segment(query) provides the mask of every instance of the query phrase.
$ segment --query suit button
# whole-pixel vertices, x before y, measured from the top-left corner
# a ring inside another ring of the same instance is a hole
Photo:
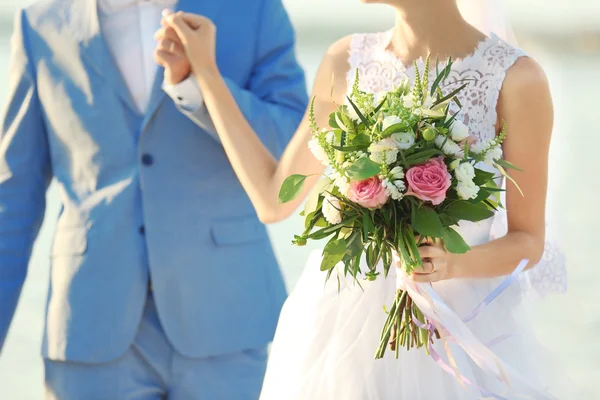
[[[145,235],[145,226],[143,225],[139,227],[139,232],[141,235]]]
[[[143,165],[147,166],[151,166],[154,162],[153,156],[150,154],[146,153],[142,155],[141,160]]]

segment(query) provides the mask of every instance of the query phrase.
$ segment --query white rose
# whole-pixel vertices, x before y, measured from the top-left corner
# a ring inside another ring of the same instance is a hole
[[[499,146],[495,146],[488,150],[485,155],[485,163],[490,164],[488,165],[493,165],[495,161],[501,159],[503,156],[503,152],[501,147]]]
[[[391,138],[386,138],[379,142],[371,144],[369,148],[370,155],[370,159],[375,162],[381,164],[384,162],[384,156],[385,158],[385,163],[389,165],[393,163],[397,160],[398,149],[395,142]]]
[[[338,224],[342,222],[342,219],[340,211],[341,207],[338,199],[330,195],[326,195],[323,202],[322,209],[323,215],[327,222],[331,224]]]
[[[396,143],[397,147],[403,150],[406,150],[410,148],[414,145],[415,141],[415,137],[414,133],[410,132],[399,132],[401,133],[396,133],[391,135],[391,137],[394,141]]]
[[[411,109],[415,106],[414,98],[411,93],[403,97],[403,103],[404,107]]]
[[[469,163],[462,163],[456,168],[455,173],[455,175],[458,180],[462,182],[465,182],[472,181],[475,176],[475,171],[473,166]]]
[[[464,152],[460,146],[451,140],[444,136],[438,135],[434,141],[437,147],[440,148],[445,155],[461,158],[464,156]]]
[[[404,192],[407,190],[403,181],[399,180],[392,182],[386,178],[382,180],[382,184],[390,196],[394,200],[401,200],[404,196]]]
[[[403,168],[399,166],[395,166],[390,172],[390,176],[395,180],[403,179],[405,175]]]
[[[328,143],[334,144],[335,139],[336,137],[334,132],[332,131],[328,131],[326,134],[325,139],[327,142]]]
[[[310,150],[317,160],[323,164],[323,165],[328,166],[330,163],[330,161],[326,151],[321,146],[316,138],[314,138],[309,141],[308,145]]]
[[[461,199],[466,200],[472,199],[476,198],[479,192],[480,188],[472,181],[459,181],[456,189],[458,194]]]
[[[431,109],[433,106],[434,102],[434,98],[427,94],[424,102],[423,103],[422,108],[427,109]]]
[[[489,141],[481,140],[480,140],[470,146],[469,149],[472,152],[477,154],[481,154],[481,153],[486,151],[489,147]]]
[[[469,134],[469,130],[467,126],[462,122],[458,120],[455,120],[452,124],[450,128],[451,136],[452,140],[459,142],[468,138]]]
[[[375,108],[380,105],[380,104],[384,99],[387,96],[388,92],[382,91],[374,94],[374,108]]]
[[[350,183],[348,178],[336,171],[333,171],[329,176],[329,177],[333,182],[334,180],[334,184],[339,190],[342,195],[347,197],[350,187]]]
[[[388,128],[392,126],[403,122],[403,120],[397,116],[389,116],[385,117],[382,123],[382,130],[384,131]]]

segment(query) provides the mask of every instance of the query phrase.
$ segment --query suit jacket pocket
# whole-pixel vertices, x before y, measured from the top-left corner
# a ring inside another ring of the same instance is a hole
[[[83,228],[63,228],[56,231],[52,247],[51,256],[54,257],[60,256],[81,255],[85,253],[87,249],[87,229]]]
[[[224,220],[214,221],[211,226],[211,233],[213,240],[217,246],[233,246],[265,240],[267,236],[265,226],[254,216],[234,218]]]

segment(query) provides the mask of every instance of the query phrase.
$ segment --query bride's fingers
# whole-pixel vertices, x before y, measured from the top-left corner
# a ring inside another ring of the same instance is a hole
[[[174,30],[184,46],[188,43],[195,33],[195,30],[186,23],[182,16],[182,13],[177,13],[167,17],[166,20],[169,26]]]
[[[429,274],[435,271],[435,261],[431,260],[424,260],[423,265],[420,267],[414,269],[412,273],[419,274]]]
[[[443,257],[446,255],[446,251],[442,248],[437,246],[431,245],[426,245],[428,246],[423,246],[419,247],[419,252],[421,256],[421,258],[430,258]]]
[[[417,274],[413,273],[411,276],[411,279],[416,282],[422,283],[426,283],[437,282],[441,280],[442,276],[441,272],[438,271],[434,271],[436,272],[425,274]]]

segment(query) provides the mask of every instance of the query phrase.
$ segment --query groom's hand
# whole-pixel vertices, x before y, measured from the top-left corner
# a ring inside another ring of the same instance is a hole
[[[165,68],[165,83],[168,85],[174,85],[178,84],[184,80],[190,75],[191,67],[186,55],[185,50],[175,31],[170,27],[163,20],[162,27],[156,32],[155,37],[157,44],[154,54],[155,61],[160,65]]]

